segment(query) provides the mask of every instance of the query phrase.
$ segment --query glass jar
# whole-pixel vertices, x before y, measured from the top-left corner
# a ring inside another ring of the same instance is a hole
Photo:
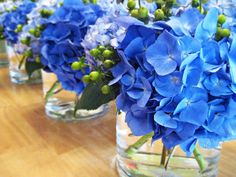
[[[78,97],[74,92],[70,92],[62,89],[60,87],[55,90],[53,95],[50,96],[45,104],[45,110],[48,117],[53,119],[67,121],[78,121],[94,119],[100,117],[104,116],[108,111],[110,107],[106,104],[102,105],[102,106],[95,110],[78,110],[75,115],[74,113],[75,105],[75,101],[79,99],[79,95]],[[45,98],[47,94],[57,80],[57,78],[55,74],[42,71],[43,85],[43,89]]]
[[[29,77],[25,69],[25,67],[24,63],[20,66],[21,61],[23,57],[19,52],[21,52],[23,47],[21,44],[17,44],[13,45],[11,44],[7,44],[7,51],[9,62],[9,69],[11,81],[16,84],[26,84],[24,83],[34,84],[41,83],[42,81],[41,76],[41,72],[40,70],[36,71]]]
[[[4,67],[8,65],[9,61],[8,63],[8,59],[6,49],[6,44],[4,40],[0,40],[0,67]]]
[[[162,143],[159,141],[152,144],[150,139],[144,144],[134,153],[129,153],[128,148],[136,143],[141,138],[133,136],[129,128],[125,122],[125,113],[119,113],[117,117],[117,127],[116,125],[117,133],[117,169],[120,177],[217,177],[218,171],[218,164],[220,157],[220,148],[218,149],[205,150],[201,149],[201,152],[205,159],[207,163],[207,167],[205,171],[201,173],[199,169],[199,165],[194,157],[187,157],[184,152],[177,148],[172,158],[168,162],[168,168],[166,169],[160,165],[161,163],[163,147]]]

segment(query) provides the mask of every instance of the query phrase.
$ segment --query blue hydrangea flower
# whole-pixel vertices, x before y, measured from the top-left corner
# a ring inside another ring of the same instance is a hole
[[[167,22],[156,23],[152,25],[138,24],[134,24],[128,27],[125,38],[120,44],[117,49],[121,60],[111,71],[114,77],[110,84],[119,83],[121,87],[121,91],[117,99],[117,108],[126,113],[126,121],[134,135],[141,136],[154,131],[153,141],[161,139],[168,149],[178,145],[188,154],[192,153],[198,141],[202,147],[209,148],[213,148],[218,146],[220,141],[225,141],[236,138],[236,69],[236,40],[230,37],[217,41],[215,37],[217,27],[218,13],[218,9],[212,8],[205,17],[194,10],[189,9],[179,16],[170,18]],[[196,21],[191,23],[193,13],[197,14]],[[181,19],[186,26],[174,22]]]
[[[75,91],[79,95],[83,90],[85,86],[81,81],[84,74],[88,74],[90,70],[88,66],[83,70],[76,71],[72,70],[71,65],[74,62],[85,55],[84,50],[82,46],[82,42],[85,36],[90,25],[94,25],[97,19],[103,15],[103,12],[98,5],[90,4],[83,4],[83,2],[79,0],[65,0],[64,5],[57,9],[54,14],[50,17],[46,23],[44,24],[46,27],[42,34],[40,38],[42,45],[42,56],[41,61],[49,70],[57,75],[58,79],[62,84],[63,88],[71,91]]]
[[[16,29],[18,25],[25,25],[27,22],[27,14],[29,14],[36,6],[37,5],[33,2],[26,0],[24,0],[17,8],[17,9],[10,12],[5,15],[4,18],[2,22],[2,26],[4,27],[4,35],[7,41],[14,44],[18,42],[18,33],[15,32]]]

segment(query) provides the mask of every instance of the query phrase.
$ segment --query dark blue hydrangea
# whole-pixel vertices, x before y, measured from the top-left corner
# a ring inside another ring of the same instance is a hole
[[[11,10],[13,11],[6,13],[3,17],[2,16],[3,20],[1,20],[1,26],[5,27],[4,28],[4,37],[5,37],[7,41],[14,44],[18,42],[18,33],[15,32],[16,29],[18,25],[25,25],[27,22],[27,14],[29,14],[36,6],[37,5],[33,2],[28,0],[25,0],[18,6],[16,10]]]
[[[110,83],[119,82],[121,86],[121,92],[117,99],[117,104],[118,108],[126,113],[126,120],[134,135],[141,136],[154,131],[153,141],[161,139],[166,147],[169,149],[179,144],[185,152],[190,153],[193,151],[197,140],[202,147],[211,148],[215,147],[222,141],[236,138],[236,63],[236,39],[228,38],[223,38],[221,41],[215,40],[219,10],[212,8],[205,17],[194,9],[189,9],[178,17],[171,18],[165,25],[159,22],[153,25],[132,25],[128,28],[126,36],[118,48],[121,61],[112,69],[112,73],[115,79]],[[191,22],[194,14],[195,21]]]
[[[57,75],[58,79],[62,84],[63,88],[67,90],[74,91],[79,94],[83,91],[84,85],[81,81],[83,75],[88,74],[90,70],[88,66],[83,70],[76,71],[72,70],[71,65],[73,62],[78,61],[79,58],[84,56],[84,50],[81,44],[87,32],[89,26],[95,24],[96,20],[103,15],[103,12],[98,5],[90,4],[85,5],[79,0],[65,0],[64,5],[57,9],[44,25],[46,26],[45,30],[42,33],[40,39],[42,43],[42,51],[41,49],[42,56],[41,61],[49,70]]]

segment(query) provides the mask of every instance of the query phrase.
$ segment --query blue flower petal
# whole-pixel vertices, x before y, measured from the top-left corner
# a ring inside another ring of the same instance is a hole
[[[177,122],[173,119],[170,117],[171,116],[167,114],[162,111],[157,111],[154,116],[154,119],[156,123],[162,126],[169,128],[173,128],[173,129],[177,128]]]

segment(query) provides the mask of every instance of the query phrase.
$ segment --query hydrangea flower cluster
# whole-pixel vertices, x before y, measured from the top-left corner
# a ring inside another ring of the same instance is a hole
[[[40,63],[41,44],[37,37],[39,37],[42,30],[44,24],[50,16],[58,7],[60,1],[56,0],[47,1],[45,0],[41,0],[37,2],[36,6],[27,16],[27,24],[23,26],[22,30],[19,34],[19,38],[21,43],[25,45],[23,47],[21,44],[21,49],[20,54],[27,54],[31,57],[29,58],[28,56],[28,60],[35,60]]]
[[[62,84],[62,87],[67,90],[74,91],[78,94],[82,92],[84,88],[84,83],[80,81],[84,75],[89,73],[90,69],[87,64],[84,58],[84,50],[81,43],[85,36],[89,26],[95,24],[96,20],[103,15],[103,12],[99,6],[94,4],[85,4],[79,0],[65,0],[63,6],[57,9],[53,15],[48,19],[47,23],[44,24],[46,27],[42,34],[40,38],[43,46],[41,52],[42,53],[41,62],[51,71],[57,75],[58,79]],[[81,61],[82,70],[75,70],[70,66],[77,61],[77,62]]]
[[[16,6],[15,5],[16,9],[12,8],[11,12],[4,13],[1,18],[2,18],[0,26],[2,26],[4,29],[4,36],[7,41],[14,44],[18,42],[18,32],[22,30],[23,24],[24,26],[27,22],[27,14],[28,14],[36,7],[36,3],[33,2],[28,0],[24,0],[20,5]]]
[[[220,38],[218,38],[219,26],[218,16],[220,15],[218,9],[212,8],[205,17],[195,9],[190,9],[183,13],[179,16],[173,17],[167,22],[158,22],[151,25],[131,25],[127,31],[126,36],[117,49],[121,60],[111,71],[115,79],[111,84],[118,81],[121,86],[121,92],[117,98],[117,107],[126,113],[126,121],[135,136],[142,136],[154,131],[153,142],[161,138],[166,148],[170,149],[179,144],[185,152],[192,153],[198,140],[202,147],[210,148],[217,147],[220,141],[228,140],[236,137],[236,59],[236,38],[232,39],[229,34],[225,34]]]
[[[86,55],[86,59],[91,63],[89,64],[95,63],[94,60],[93,56],[91,56],[90,51],[95,48],[99,46],[112,46],[113,48],[117,48],[119,44],[123,39],[125,35],[125,32],[126,28],[118,24],[114,21],[115,16],[105,16],[103,17],[98,19],[96,23],[90,27],[88,31],[83,40],[82,44],[85,50]]]

